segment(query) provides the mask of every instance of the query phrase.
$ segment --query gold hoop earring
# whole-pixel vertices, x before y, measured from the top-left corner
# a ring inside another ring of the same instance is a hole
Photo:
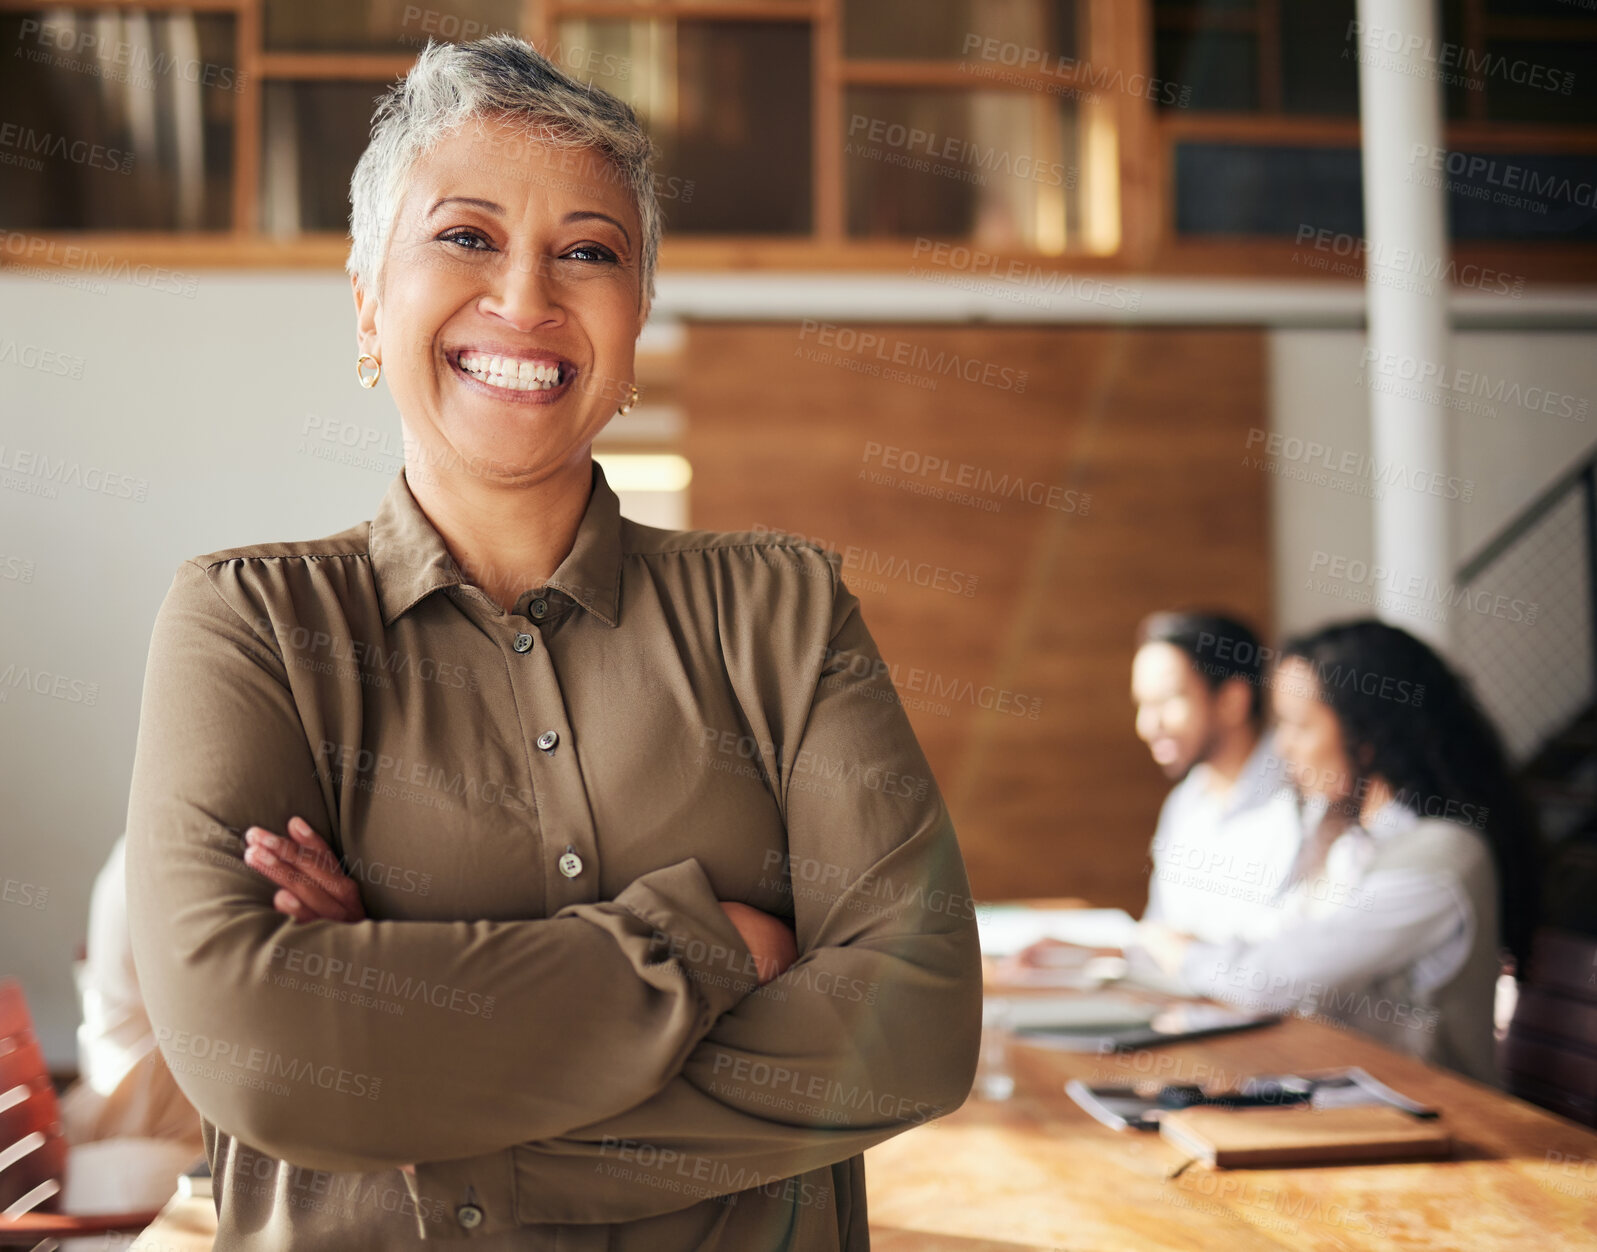
[[[357,360],[357,377],[364,388],[370,389],[376,386],[381,372],[381,363],[376,357],[369,354],[361,354]],[[368,361],[375,367],[375,372],[368,377],[364,372],[364,368]]]
[[[630,388],[630,393],[626,403],[617,410],[618,415],[626,415],[638,401],[640,396],[639,388],[634,384]]]

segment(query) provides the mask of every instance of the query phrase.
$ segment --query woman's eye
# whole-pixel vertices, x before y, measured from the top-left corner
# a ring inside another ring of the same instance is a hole
[[[595,262],[613,263],[617,260],[616,255],[608,249],[599,245],[586,244],[577,246],[562,255]]]
[[[465,230],[455,230],[439,236],[441,242],[456,244],[468,250],[486,250],[490,246],[487,240],[477,232]]]

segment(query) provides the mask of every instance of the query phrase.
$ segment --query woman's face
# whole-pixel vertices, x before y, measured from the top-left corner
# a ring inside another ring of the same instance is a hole
[[[501,119],[471,123],[416,161],[388,241],[378,296],[355,291],[360,349],[377,357],[406,427],[407,466],[432,476],[468,474],[505,483],[537,482],[565,468],[586,467],[592,440],[626,399],[634,376],[634,349],[646,312],[641,306],[641,230],[638,214],[613,167],[594,150],[560,150],[544,146]]]
[[[1272,698],[1276,727],[1276,744],[1293,783],[1304,796],[1322,796],[1333,803],[1345,799],[1352,792],[1351,770],[1339,721],[1330,707],[1320,699],[1318,680],[1311,665],[1299,658],[1288,658],[1277,667]]]

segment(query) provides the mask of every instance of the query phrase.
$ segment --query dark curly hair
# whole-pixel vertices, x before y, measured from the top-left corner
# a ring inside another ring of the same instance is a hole
[[[1380,778],[1393,790],[1395,800],[1422,816],[1440,816],[1482,829],[1493,856],[1500,893],[1500,938],[1524,974],[1539,904],[1541,849],[1535,814],[1512,773],[1501,738],[1465,681],[1426,644],[1399,628],[1370,618],[1331,625],[1290,640],[1281,648],[1281,664],[1294,657],[1311,667],[1317,682],[1317,697],[1337,716],[1359,797],[1372,779]]]

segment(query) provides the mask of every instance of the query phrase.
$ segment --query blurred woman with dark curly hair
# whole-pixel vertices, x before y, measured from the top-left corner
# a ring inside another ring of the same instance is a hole
[[[1371,619],[1333,625],[1286,643],[1271,683],[1278,744],[1289,777],[1307,804],[1325,814],[1303,846],[1283,900],[1283,927],[1266,942],[1217,944],[1178,939],[1156,955],[1197,991],[1255,1008],[1320,1015],[1373,1035],[1390,1046],[1495,1085],[1493,999],[1505,951],[1523,965],[1535,919],[1538,843],[1533,816],[1513,780],[1499,736],[1462,679],[1426,645],[1403,630]]]

